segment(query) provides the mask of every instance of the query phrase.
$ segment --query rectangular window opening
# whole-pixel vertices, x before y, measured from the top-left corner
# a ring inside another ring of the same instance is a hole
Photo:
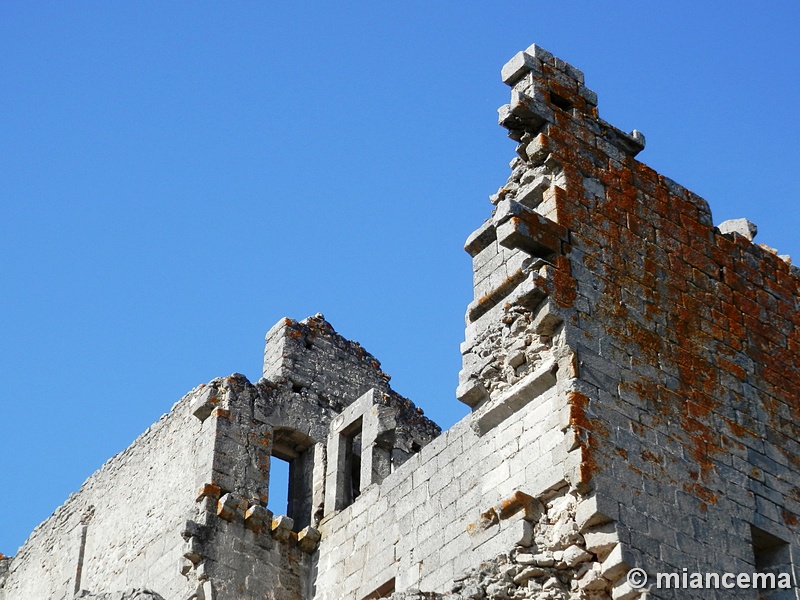
[[[345,439],[345,464],[343,476],[344,480],[344,507],[352,504],[360,495],[362,486],[361,475],[362,431],[362,419],[360,418],[341,433]]]
[[[794,575],[789,543],[769,533],[751,525],[751,534],[756,570],[760,575],[753,583],[753,588],[760,590],[760,598],[767,600],[795,600]],[[790,589],[786,589],[786,573],[790,579]]]
[[[572,108],[572,103],[567,99],[551,91],[550,96],[551,103],[562,110],[566,111],[570,111]]]
[[[288,500],[290,469],[290,462],[284,459],[278,457],[273,454],[270,461],[269,482],[268,509],[277,515],[288,515]]]
[[[268,508],[275,514],[284,514],[294,520],[294,531],[298,532],[311,524],[312,502],[311,498],[313,465],[313,451],[303,443],[298,443],[294,438],[291,444],[287,444],[286,432],[276,431],[270,463]]]

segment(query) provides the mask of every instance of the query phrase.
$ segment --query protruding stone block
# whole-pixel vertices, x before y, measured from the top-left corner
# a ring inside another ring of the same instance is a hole
[[[271,531],[274,538],[279,541],[287,541],[291,536],[292,530],[294,526],[294,520],[286,515],[280,515],[273,518],[271,524]]]
[[[547,157],[550,153],[549,141],[546,135],[540,133],[527,145],[526,152],[528,160],[535,166],[541,164]]]
[[[218,400],[215,389],[211,387],[204,388],[190,404],[190,412],[202,422],[209,417],[218,404]]]
[[[273,515],[272,512],[260,505],[253,505],[246,510],[245,515],[245,526],[249,529],[257,533],[263,532],[266,524],[271,524]]]
[[[530,211],[522,213],[506,215],[504,222],[498,222],[496,227],[498,243],[507,248],[520,248],[533,256],[544,257],[561,251],[561,242],[567,238],[568,232],[564,227],[537,213]]]
[[[592,555],[583,548],[577,545],[572,545],[565,549],[562,556],[562,560],[567,567],[573,568],[592,559]]]
[[[213,484],[208,483],[200,487],[197,493],[196,501],[199,501],[206,497],[214,498],[215,499],[219,499],[221,495],[221,490],[220,486]]]
[[[538,518],[542,513],[544,508],[541,502],[535,498],[521,491],[517,490],[510,496],[502,501],[496,510],[500,519],[508,519],[522,511],[524,520],[532,521]]]
[[[583,532],[586,550],[595,554],[602,560],[605,558],[619,541],[615,525],[613,522],[609,522],[589,529]]]
[[[758,229],[755,224],[744,218],[740,218],[738,219],[731,219],[723,222],[716,228],[723,234],[738,233],[752,242],[757,234]]]
[[[197,537],[193,536],[186,540],[184,550],[183,556],[195,565],[203,559],[203,553],[200,540]]]
[[[310,553],[314,552],[318,546],[321,536],[319,531],[309,526],[305,528],[298,533],[298,543],[300,548],[303,552]]]
[[[524,52],[527,54],[540,60],[543,62],[553,63],[554,58],[553,54],[541,47],[535,44],[531,44]]]
[[[602,576],[599,563],[593,563],[592,568],[587,570],[578,581],[578,588],[587,592],[594,591],[604,590],[608,584],[607,580]]]
[[[637,144],[640,146],[640,150],[644,149],[646,145],[646,139],[643,133],[638,130],[634,129],[630,134],[630,138]]]
[[[496,236],[492,220],[487,220],[474,232],[466,240],[464,248],[473,258],[495,240]]]
[[[484,385],[481,381],[474,379],[470,379],[457,387],[456,393],[456,397],[462,402],[473,408],[485,401],[489,399],[489,394]]]
[[[246,504],[242,499],[235,495],[230,493],[222,496],[217,504],[217,516],[225,520],[230,521],[237,520],[243,516],[243,512]]]
[[[562,321],[561,317],[555,314],[554,315],[552,304],[548,302],[543,304],[536,315],[531,325],[531,329],[538,335],[552,335],[554,330]]]
[[[622,548],[622,544],[617,544],[608,556],[601,564],[601,573],[604,578],[609,581],[614,582],[627,573],[630,569],[630,565],[623,556]]]
[[[528,53],[523,51],[518,53],[501,68],[501,77],[503,82],[508,85],[513,85],[526,74],[531,71],[539,72],[540,68],[539,61]]]
[[[641,597],[644,590],[633,588],[624,576],[616,581],[611,590],[611,594],[612,600],[633,600]]]
[[[582,532],[591,527],[609,522],[613,519],[600,511],[596,496],[592,496],[579,502],[576,508],[576,523],[580,531]]]

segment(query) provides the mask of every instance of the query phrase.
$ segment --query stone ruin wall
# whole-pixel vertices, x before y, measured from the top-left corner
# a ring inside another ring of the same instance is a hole
[[[564,473],[577,469],[577,459],[568,452],[561,417],[565,403],[553,386],[517,414],[514,421],[494,428],[481,436],[472,428],[469,416],[440,436],[377,486],[369,487],[356,502],[322,522],[318,570],[314,598],[329,600],[344,598],[364,598],[381,589],[440,591],[449,589],[452,580],[472,567],[520,544],[530,546],[535,499],[529,494],[547,492],[551,495],[565,486]]]
[[[210,457],[212,449],[208,437],[202,435],[200,423],[189,412],[186,397],[136,440],[128,449],[111,459],[97,472],[47,520],[37,527],[11,562],[5,587],[0,589],[0,597],[8,600],[41,599],[55,600],[70,599],[79,589],[120,590],[146,582],[167,597],[177,597],[183,591],[176,586],[176,566],[183,553],[183,542],[180,531],[195,494],[195,474]]]
[[[322,317],[280,323],[268,333],[264,380],[252,385],[239,375],[195,389],[123,455],[112,460],[40,528],[12,561],[0,561],[7,573],[0,599],[67,598],[74,587],[78,550],[83,517],[86,539],[81,587],[99,593],[145,584],[168,598],[225,599],[458,598],[462,599],[623,600],[644,597],[624,580],[629,567],[640,566],[650,573],[674,571],[751,572],[773,567],[790,568],[791,555],[797,556],[800,512],[798,270],[772,249],[753,243],[754,229],[745,222],[714,225],[705,201],[634,159],[645,143],[639,132],[627,134],[598,118],[596,95],[584,85],[583,73],[534,45],[504,66],[503,79],[512,88],[511,103],[500,109],[500,122],[518,144],[508,182],[492,197],[493,213],[465,244],[473,260],[475,300],[469,306],[457,396],[474,411],[444,434],[391,388],[375,357],[335,334]],[[296,488],[306,491],[285,517],[266,512],[270,454],[292,461]],[[342,485],[348,453],[359,446],[361,491],[355,499]],[[653,598],[718,597],[689,590],[650,590]],[[172,468],[170,481],[148,481],[150,469]],[[123,547],[132,551],[115,561],[97,559]],[[147,521],[156,511],[163,517],[157,533]],[[102,519],[106,535],[93,537],[93,523]],[[155,444],[145,463],[143,443]],[[740,592],[729,597],[754,598],[754,591]]]
[[[277,347],[283,360],[265,362],[266,377],[253,385],[238,373],[195,388],[127,449],[94,474],[53,516],[37,528],[15,558],[1,560],[0,599],[6,600],[82,598],[172,598],[206,600],[253,597],[291,600],[308,597],[313,553],[320,537],[314,526],[319,523],[325,503],[326,443],[334,419],[357,400],[356,395],[367,396],[393,432],[391,440],[381,440],[390,464],[399,466],[441,431],[410,402],[393,391],[377,360],[357,344],[338,336],[320,314],[302,322],[285,319],[269,331],[267,357]],[[273,452],[294,463],[302,496],[295,499],[294,516],[273,515],[267,510],[270,462]],[[377,476],[386,475],[376,463]]]
[[[517,247],[544,258],[552,272],[551,311],[563,320],[565,345],[574,353],[574,385],[568,400],[582,455],[577,490],[594,496],[600,513],[618,523],[626,561],[652,572],[666,571],[754,572],[765,537],[797,552],[800,511],[800,384],[799,277],[789,258],[751,240],[755,229],[746,222],[726,222],[715,229],[706,201],[634,159],[645,143],[640,133],[626,134],[598,118],[596,95],[585,87],[582,73],[536,46],[515,57],[503,70],[504,81],[512,87],[512,102],[500,110],[500,121],[519,144],[508,183],[494,195],[493,234],[505,254]],[[492,365],[461,389],[468,402],[487,394],[494,400]],[[519,278],[513,256],[495,280]],[[474,308],[492,298],[488,290]],[[668,591],[657,591],[655,597],[671,597]],[[677,597],[691,597],[684,589]]]

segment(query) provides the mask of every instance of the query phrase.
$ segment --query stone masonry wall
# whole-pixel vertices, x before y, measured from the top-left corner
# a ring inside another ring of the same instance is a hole
[[[183,597],[187,591],[186,582],[178,573],[177,564],[183,553],[182,527],[187,513],[192,507],[195,493],[195,472],[202,471],[211,458],[210,440],[202,434],[201,425],[188,411],[189,395],[136,440],[130,448],[110,460],[97,472],[48,519],[37,528],[12,560],[4,591],[6,600],[46,599],[50,600],[71,599],[79,589],[101,592],[120,590],[144,584],[166,598]]]
[[[432,442],[378,485],[367,488],[356,502],[321,523],[322,535],[314,594],[316,599],[363,598],[392,579],[396,590],[421,589],[431,591],[446,589],[455,577],[475,565],[513,547],[530,534],[522,518],[483,522],[482,515],[520,491],[527,495],[539,495],[565,485],[564,474],[578,469],[577,456],[570,454],[562,420],[566,406],[564,398],[552,387],[522,409],[515,418],[481,435],[472,428],[473,420],[470,415]]]
[[[752,242],[756,229],[744,220],[714,226],[706,201],[634,159],[645,146],[640,132],[624,133],[598,117],[597,96],[585,86],[582,72],[533,45],[504,66],[501,77],[512,88],[511,102],[500,109],[500,122],[518,144],[509,179],[492,198],[493,214],[465,243],[473,261],[474,300],[468,307],[457,395],[473,412],[444,434],[409,401],[392,390],[379,362],[359,345],[336,334],[321,314],[302,321],[284,320],[268,332],[263,379],[253,384],[237,373],[194,389],[124,452],[109,461],[33,533],[15,558],[0,557],[0,600],[164,598],[168,600],[432,599],[631,600],[638,598],[718,598],[719,590],[632,588],[624,575],[635,565],[649,573],[791,571],[800,553],[800,271],[772,249]],[[272,515],[267,508],[272,457],[290,461],[289,515]],[[755,599],[756,590],[725,590],[725,597]],[[794,588],[766,598],[798,597]]]
[[[514,58],[503,70],[503,78],[512,88],[512,103],[501,110],[501,122],[519,144],[509,181],[494,198],[496,234],[513,247],[558,232],[565,244],[549,244],[556,288],[552,297],[565,323],[566,344],[576,352],[578,380],[571,395],[572,421],[579,431],[583,451],[581,489],[595,492],[607,515],[625,526],[629,560],[652,572],[667,571],[753,572],[758,530],[798,548],[800,515],[800,354],[799,271],[770,248],[753,243],[751,228],[714,227],[707,202],[633,158],[645,145],[640,133],[625,134],[598,118],[596,95],[585,87],[582,73],[534,45]],[[557,186],[550,180],[530,203],[529,184],[552,172],[559,173]],[[655,597],[671,597],[672,590],[654,590]],[[674,597],[689,598],[697,592],[682,590]]]
[[[327,453],[333,427],[342,412],[364,407],[361,447],[364,485],[383,479],[441,431],[410,402],[392,390],[378,362],[358,345],[340,337],[320,314],[304,321],[284,320],[267,335],[279,352],[270,378],[254,384],[238,373],[195,388],[127,449],[94,474],[50,519],[38,527],[14,559],[0,558],[0,596],[1,600],[70,599],[79,591],[85,597],[136,597],[153,592],[169,600],[174,598],[200,600],[245,599],[298,600],[308,598],[313,554],[320,536],[316,528],[331,495],[331,511],[341,499],[324,491],[338,480],[329,474]],[[273,514],[265,508],[269,499],[270,467],[273,454],[291,461],[294,491],[290,485],[291,516]],[[267,357],[276,349],[268,345]]]

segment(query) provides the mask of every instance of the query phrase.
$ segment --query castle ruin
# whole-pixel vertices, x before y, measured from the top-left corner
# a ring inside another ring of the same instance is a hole
[[[263,378],[254,384],[237,374],[196,387],[122,453],[112,458],[33,533],[15,557],[0,559],[0,600],[290,600],[445,599],[626,600],[637,598],[798,598],[794,572],[800,550],[800,272],[774,250],[754,242],[755,227],[743,219],[714,226],[706,201],[635,159],[644,146],[643,135],[621,131],[598,117],[597,98],[576,68],[533,45],[502,67],[502,80],[511,87],[511,102],[500,109],[499,122],[518,144],[508,180],[491,199],[491,215],[467,240],[465,248],[473,258],[474,301],[468,306],[457,395],[473,412],[444,432],[392,388],[378,361],[357,343],[342,338],[322,316],[280,322],[267,333]],[[287,515],[267,510],[272,458],[290,462]],[[702,589],[688,585],[694,573],[761,575],[747,587]],[[791,585],[770,585],[766,574],[791,576]],[[650,581],[641,587],[627,575],[641,568]],[[655,585],[657,573],[676,573],[667,587]]]

